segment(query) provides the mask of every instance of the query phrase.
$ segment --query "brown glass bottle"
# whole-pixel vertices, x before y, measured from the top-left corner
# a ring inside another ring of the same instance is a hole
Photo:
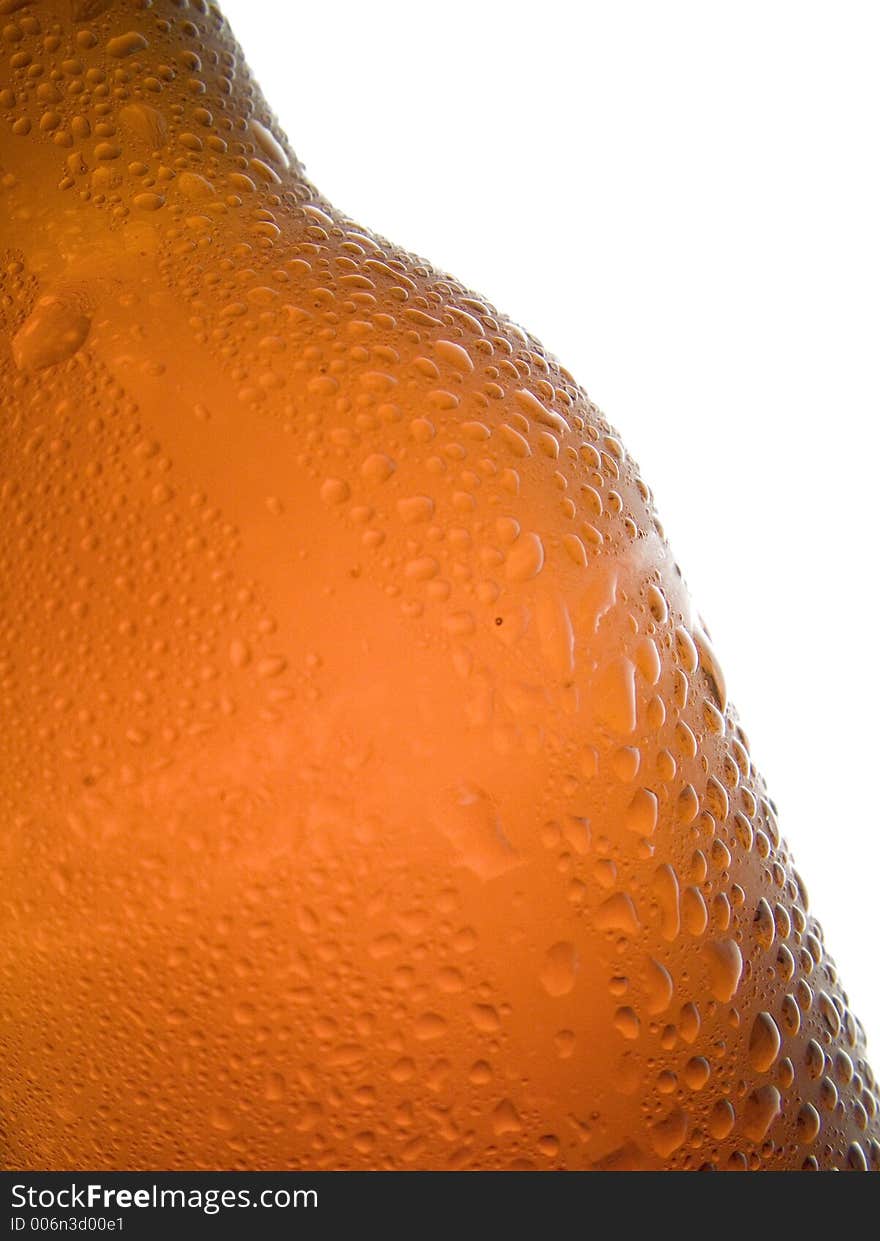
[[[309,185],[216,7],[205,3],[0,0],[3,60],[0,64],[0,593],[2,892],[2,1119],[10,1168],[877,1168],[877,1090],[864,1047],[732,706],[709,639],[696,618],[635,463],[582,389],[538,343],[448,276],[347,219]]]

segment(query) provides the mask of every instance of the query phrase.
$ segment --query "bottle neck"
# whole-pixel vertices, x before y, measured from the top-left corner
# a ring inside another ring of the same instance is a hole
[[[12,49],[0,87],[0,123],[5,129],[0,158],[0,200],[7,198],[6,210],[0,209],[0,246],[15,246],[17,212],[31,233],[44,203],[48,233],[73,236],[131,227],[191,236],[225,230],[267,245],[277,232],[275,209],[320,201],[261,94],[219,9],[200,0],[122,0],[52,0],[33,7],[8,0],[3,5],[6,42]],[[70,227],[70,217],[86,214],[91,222]],[[314,222],[298,211],[284,215],[302,218],[304,227]]]

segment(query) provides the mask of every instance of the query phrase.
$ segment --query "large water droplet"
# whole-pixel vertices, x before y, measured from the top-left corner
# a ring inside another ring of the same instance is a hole
[[[575,984],[578,965],[578,956],[573,943],[560,941],[547,950],[540,974],[540,982],[549,995],[556,997],[562,996],[571,992]]]
[[[75,354],[87,338],[92,322],[71,296],[49,294],[40,298],[29,317],[12,340],[12,350],[15,363],[20,370],[40,370],[67,360]]]

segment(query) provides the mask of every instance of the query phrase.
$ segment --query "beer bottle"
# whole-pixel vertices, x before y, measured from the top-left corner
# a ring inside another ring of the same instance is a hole
[[[0,0],[0,574],[2,1087],[7,1167],[38,1169],[874,1169],[880,1156],[876,1087],[863,1042],[733,706],[709,634],[694,609],[635,460],[575,379],[537,341],[456,280],[348,218],[312,187],[216,6],[203,0]]]

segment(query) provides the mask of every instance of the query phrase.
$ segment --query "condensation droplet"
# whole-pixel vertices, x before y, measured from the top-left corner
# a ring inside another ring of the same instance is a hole
[[[575,984],[578,965],[578,955],[574,945],[570,942],[560,941],[547,950],[540,974],[541,984],[549,996],[560,997],[571,992]]]
[[[544,547],[540,536],[534,532],[524,532],[508,552],[505,565],[505,575],[510,582],[524,582],[536,577],[543,567],[545,556]]]
[[[74,355],[86,340],[92,322],[72,298],[50,293],[40,298],[29,316],[12,340],[12,354],[19,370],[38,370],[61,363]]]

